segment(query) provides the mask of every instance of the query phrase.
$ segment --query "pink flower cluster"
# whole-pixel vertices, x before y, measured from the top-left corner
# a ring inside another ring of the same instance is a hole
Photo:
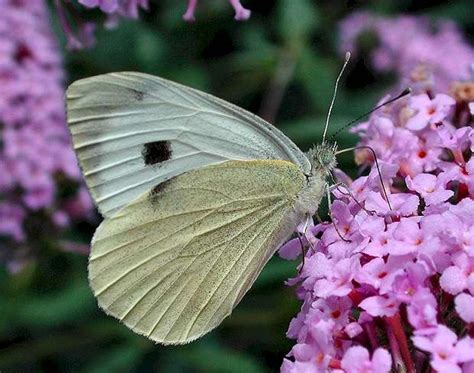
[[[123,1],[117,0],[78,0],[81,4],[87,7],[91,8],[98,7],[104,12],[108,14],[116,14],[124,17],[138,19],[138,10],[140,7],[146,9],[148,8],[148,0],[127,0]]]
[[[340,23],[340,33],[341,37],[340,50],[344,53],[348,51],[357,52],[359,38],[366,33],[375,33],[379,43],[372,52],[371,59],[374,68],[380,71],[396,71],[404,80],[403,84],[413,85],[417,84],[438,90],[447,90],[452,81],[458,79],[472,79],[472,66],[474,59],[474,50],[463,38],[457,27],[453,22],[447,21],[431,22],[427,19],[413,16],[403,16],[396,18],[385,18],[365,12],[360,12],[352,14]]]
[[[231,4],[235,11],[235,20],[242,21],[249,20],[251,13],[251,11],[243,7],[240,0],[229,0],[230,4]],[[195,15],[194,17],[195,10],[197,6],[198,0],[188,0],[188,6],[183,18],[186,21],[191,22],[195,21]]]
[[[97,7],[109,16],[108,25],[115,25],[120,17],[124,18],[137,19],[139,14],[139,8],[148,9],[149,4],[149,0],[78,0],[78,2],[86,7],[91,8]]]
[[[64,4],[60,1],[56,1],[56,7],[59,19],[66,36],[68,49],[76,50],[93,46],[95,42],[94,32],[96,27],[95,23],[86,21],[84,22],[78,14],[76,9],[67,2]],[[140,9],[148,10],[149,6],[149,0],[77,0],[77,2],[87,8],[98,8],[108,16],[104,26],[111,28],[116,26],[121,18],[138,19]],[[250,19],[251,11],[243,7],[240,0],[228,0],[235,11],[235,20],[242,21]],[[188,0],[187,9],[182,18],[189,23],[195,21],[195,11],[198,4],[198,0]],[[74,19],[75,24],[70,23],[70,19]]]
[[[60,0],[55,1],[57,15],[64,32],[67,39],[67,47],[71,50],[78,50],[84,48],[92,47],[95,43],[95,33],[96,25],[94,22],[84,21],[78,13],[78,9],[69,1],[64,2]],[[148,10],[149,0],[77,0],[79,4],[87,8],[98,8],[107,15],[105,26],[111,28],[115,27],[121,18],[138,19],[140,8]]]
[[[117,16],[136,19],[138,16],[138,8],[148,9],[148,4],[149,0],[78,0],[78,2],[87,7],[92,8],[97,7],[104,12],[111,16],[115,17]],[[249,19],[251,11],[243,7],[240,0],[229,0],[230,3],[235,11],[235,19],[240,21]],[[191,22],[195,20],[195,11],[198,4],[198,0],[188,0],[188,4],[187,9],[183,17],[184,20]]]
[[[56,228],[67,226],[71,218],[86,216],[92,208],[88,193],[81,185],[81,176],[71,145],[65,120],[63,74],[61,57],[54,37],[50,29],[47,6],[43,0],[22,1],[14,0],[0,0],[0,4],[3,11],[0,21],[0,173],[0,235],[13,243],[24,243],[35,238],[28,237],[25,231],[25,222],[31,214],[44,214]],[[41,226],[35,224],[29,227],[30,233],[37,235],[41,234]]]
[[[291,321],[287,336],[298,341],[282,364],[282,372],[354,372],[427,371],[430,367],[439,372],[474,372],[474,156],[474,137],[473,120],[474,82],[455,83],[450,94],[419,92],[379,110],[354,130],[361,135],[361,145],[374,148],[380,167],[380,175],[374,164],[373,153],[364,147],[355,154],[360,165],[372,165],[368,175],[359,177],[352,181],[339,170],[339,177],[347,186],[333,187],[334,202],[331,207],[332,223],[323,223],[311,228],[303,239],[310,245],[298,278],[289,280],[290,285],[298,284],[297,295],[303,302],[300,313]],[[300,241],[295,239],[283,246],[279,255],[293,260],[301,252]]]

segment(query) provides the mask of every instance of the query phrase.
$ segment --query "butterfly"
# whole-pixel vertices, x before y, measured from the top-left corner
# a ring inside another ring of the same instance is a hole
[[[280,246],[291,237],[297,226],[315,213],[326,190],[326,179],[336,164],[336,146],[324,141],[305,153],[278,129],[262,119],[232,104],[207,94],[158,77],[134,72],[120,72],[91,77],[74,82],[67,90],[68,122],[75,150],[89,190],[104,219],[93,236],[88,268],[90,285],[100,307],[107,313],[117,318],[134,331],[162,344],[183,344],[198,338],[216,327],[229,315],[252,285],[264,266]]]

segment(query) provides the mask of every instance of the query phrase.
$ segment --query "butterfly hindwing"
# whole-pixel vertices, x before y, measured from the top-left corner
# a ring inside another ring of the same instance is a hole
[[[70,86],[67,93],[68,121],[77,155],[91,193],[102,214],[109,217],[133,200],[153,187],[175,176],[196,168],[229,160],[270,159],[282,159],[295,163],[304,172],[310,172],[310,164],[305,155],[284,135],[277,129],[258,117],[238,107],[207,94],[151,75],[128,72],[101,75],[77,81]]]
[[[282,242],[286,240],[302,217],[295,213],[294,205],[298,194],[305,185],[305,176],[295,164],[284,161],[227,161],[219,164],[207,166],[179,175],[143,194],[112,217],[105,220],[98,229],[93,240],[89,266],[90,284],[102,308],[122,321],[133,330],[161,343],[170,344],[185,343],[197,338],[217,326],[232,310],[251,286],[263,267]]]

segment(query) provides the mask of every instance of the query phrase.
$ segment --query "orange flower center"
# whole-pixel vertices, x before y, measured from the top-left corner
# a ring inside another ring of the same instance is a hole
[[[418,157],[421,158],[425,158],[427,156],[427,152],[424,150],[422,150],[418,152]]]

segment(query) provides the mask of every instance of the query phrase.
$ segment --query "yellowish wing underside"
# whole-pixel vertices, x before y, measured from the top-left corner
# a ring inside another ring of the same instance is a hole
[[[185,173],[157,186],[152,192],[145,193],[100,225],[93,240],[89,266],[90,283],[100,305],[105,311],[121,320],[134,331],[164,344],[186,343],[201,336],[216,327],[228,315],[249,289],[265,264],[281,244],[293,231],[300,218],[294,211],[295,198],[305,184],[305,177],[295,164],[284,161],[227,161],[220,164],[205,167]]]

